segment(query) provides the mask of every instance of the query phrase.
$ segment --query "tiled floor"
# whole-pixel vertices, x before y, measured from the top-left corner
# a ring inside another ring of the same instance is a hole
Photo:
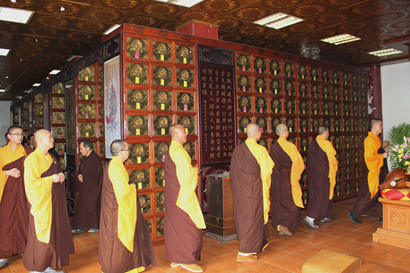
[[[225,243],[221,243],[212,239],[205,237],[201,264],[207,273],[272,273],[301,272],[302,266],[306,260],[314,255],[321,249],[331,249],[344,252],[361,258],[362,266],[358,273],[379,273],[410,272],[410,250],[372,243],[372,234],[380,225],[376,219],[363,217],[363,224],[359,225],[351,223],[347,216],[347,211],[352,208],[353,200],[336,203],[334,207],[334,221],[322,225],[318,230],[313,230],[302,221],[292,237],[280,236],[271,229],[271,244],[260,257],[257,263],[238,264],[235,260],[238,244],[236,240]],[[74,236],[75,254],[71,258],[70,265],[63,269],[69,273],[96,273],[101,271],[97,256],[98,250],[98,234],[81,234]],[[169,267],[169,263],[166,258],[164,246],[154,248],[160,266],[150,268],[146,273],[181,272],[188,272],[181,269],[173,269]],[[14,257],[8,267],[0,269],[0,273],[11,273],[27,272],[24,268],[21,257]]]

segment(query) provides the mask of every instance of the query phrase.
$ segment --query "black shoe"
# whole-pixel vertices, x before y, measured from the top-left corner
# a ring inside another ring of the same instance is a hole
[[[348,214],[349,218],[351,219],[353,223],[357,224],[361,224],[362,222],[359,220],[358,220],[356,215],[351,211],[349,211]]]

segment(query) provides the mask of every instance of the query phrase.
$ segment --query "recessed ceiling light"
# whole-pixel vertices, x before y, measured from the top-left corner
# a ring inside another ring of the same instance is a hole
[[[0,20],[5,21],[17,23],[21,23],[26,24],[34,13],[34,11],[19,9],[4,7],[0,7]]]
[[[267,27],[276,29],[280,29],[300,22],[304,20],[303,19],[290,15],[283,13],[275,13],[275,14],[268,16],[254,22],[256,24]]]
[[[0,89],[0,93],[5,92],[7,90],[3,89]]]
[[[60,11],[65,11],[65,7],[63,6],[61,6],[60,9]]]
[[[7,56],[10,50],[11,49],[8,49],[0,48],[0,56]]]
[[[10,76],[5,76],[6,79],[10,78],[8,77]]]
[[[16,0],[10,0],[10,2],[15,3],[16,3]]]
[[[189,8],[205,0],[155,0],[157,1],[172,4],[187,7]]]
[[[361,40],[361,38],[348,34],[343,34],[339,35],[323,39],[321,39],[321,41],[333,44],[338,45],[355,41],[360,40]]]
[[[37,87],[41,85],[41,83],[35,83],[31,86],[36,87]]]
[[[104,32],[104,35],[107,35],[115,30],[121,26],[118,24],[114,24],[114,25],[109,28],[109,29]]]
[[[58,74],[60,71],[61,70],[51,70],[53,71],[49,72],[49,74],[54,75]]]
[[[367,53],[369,54],[380,57],[385,56],[397,54],[404,53],[404,52],[391,48],[386,48],[388,49],[384,49],[370,52]]]

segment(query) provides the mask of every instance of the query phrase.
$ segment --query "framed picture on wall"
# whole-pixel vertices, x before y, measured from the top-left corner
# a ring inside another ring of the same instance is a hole
[[[121,139],[121,120],[120,79],[120,60],[119,56],[118,56],[109,60],[104,63],[104,101],[105,109],[104,113],[105,135],[105,158],[112,158],[112,155],[110,149],[111,142],[117,139]]]

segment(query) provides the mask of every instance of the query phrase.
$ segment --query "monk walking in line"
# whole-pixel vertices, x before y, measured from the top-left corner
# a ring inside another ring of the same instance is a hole
[[[8,144],[0,148],[0,268],[4,267],[8,262],[8,257],[23,253],[27,242],[28,215],[27,200],[25,193],[24,182],[24,161],[26,157],[25,150],[21,143],[23,138],[23,130],[18,126],[10,126],[6,136],[8,140]]]
[[[271,176],[274,163],[270,157],[265,147],[257,143],[261,136],[261,130],[259,124],[251,123],[246,126],[247,137],[246,141],[236,147],[231,158],[230,173],[232,181],[231,184],[234,202],[234,209],[235,225],[239,241],[239,251],[236,258],[237,262],[255,262],[258,258],[258,254],[262,252],[269,244],[268,239],[269,234],[267,225],[270,207],[269,192],[271,184]]]
[[[177,124],[170,126],[169,131],[172,141],[168,153],[165,157],[164,163],[165,179],[165,221],[164,232],[165,248],[168,259],[171,263],[171,267],[181,267],[191,272],[203,272],[203,269],[196,263],[200,260],[203,240],[202,229],[206,229],[204,218],[195,191],[198,181],[198,169],[191,166],[191,158],[182,146],[187,141],[187,135],[182,125]]]
[[[24,163],[24,180],[26,193],[30,209],[28,231],[28,242],[24,254],[24,266],[33,273],[40,272],[55,272],[62,273],[61,268],[69,264],[69,255],[74,253],[74,247],[68,215],[66,202],[65,187],[65,176],[58,161],[48,152],[54,145],[54,141],[51,134],[48,130],[42,129],[35,133],[35,138],[37,146],[35,150],[26,159]]]

